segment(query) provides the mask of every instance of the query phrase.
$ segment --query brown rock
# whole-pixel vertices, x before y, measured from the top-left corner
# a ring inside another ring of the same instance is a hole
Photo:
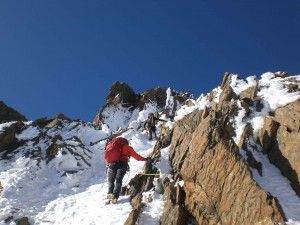
[[[127,219],[124,224],[125,225],[136,225],[140,214],[141,212],[141,211],[137,209],[133,209],[129,214],[129,215]]]
[[[130,213],[127,219],[124,224],[125,225],[136,225],[141,212],[142,212],[143,208],[146,206],[145,203],[142,202],[142,194],[140,193],[135,196],[135,197],[131,199],[131,205],[133,209]]]
[[[273,144],[276,140],[276,136],[279,125],[278,123],[271,118],[269,117],[265,117],[264,119],[264,123],[263,128],[261,128],[258,132],[258,143],[262,146],[264,151],[267,153],[270,151]]]
[[[291,182],[291,185],[295,191],[300,198],[300,187],[299,183],[300,171],[300,167],[299,163],[300,159],[300,132],[290,132],[290,130],[284,126],[279,126],[277,133],[277,139],[274,143],[271,150],[268,154],[270,161],[274,164],[281,170],[282,174],[288,178]]]
[[[286,128],[292,132],[299,132],[300,130],[300,99],[298,100],[293,102],[284,107],[276,109],[275,114],[275,120],[283,126],[288,127]]]
[[[231,82],[231,76],[229,75],[232,75],[228,72],[227,71],[224,75],[223,80],[221,85],[221,89],[223,89],[225,86],[226,85]]]
[[[247,116],[249,115],[251,111],[250,108],[249,103],[248,105],[249,99],[245,98],[241,100],[240,99],[240,103],[242,107],[243,107],[245,111]]]
[[[144,175],[145,174],[156,174],[157,172],[157,168],[153,167],[152,164],[153,161],[151,160],[147,160],[143,168],[144,174],[137,174],[133,179],[132,178],[128,184],[129,188],[123,190],[125,194],[130,195],[132,200],[136,195],[137,195],[142,192],[144,192],[150,190],[153,186],[153,181],[155,176],[151,175],[152,176]]]
[[[39,128],[43,128],[51,122],[54,120],[52,119],[47,119],[46,117],[44,118],[40,118],[32,122],[32,126],[38,126]]]
[[[238,147],[243,148],[241,147],[246,148],[247,148],[246,144],[249,137],[251,137],[253,134],[253,129],[250,124],[246,124],[245,129],[244,127],[243,134],[242,132],[240,139],[238,144],[237,142]]]
[[[184,209],[183,205],[184,201],[184,192],[180,186],[174,187],[174,183],[167,183],[169,184],[165,187],[165,191],[163,197],[165,204],[164,210],[160,220],[160,224],[163,225],[185,225],[189,224],[189,219],[191,216],[188,212],[188,211]]]
[[[177,205],[179,204],[174,205],[170,203],[167,203],[164,208],[164,210],[160,220],[160,224],[163,225],[188,225],[189,223],[189,214],[184,208],[182,205]]]
[[[172,137],[173,129],[170,130],[168,127],[162,125],[160,135],[156,143],[153,151],[151,155],[152,158],[159,158],[161,154],[160,150],[170,145]]]
[[[225,101],[230,101],[232,99],[237,99],[237,96],[233,90],[230,85],[230,83],[226,84],[228,85],[224,85],[224,88],[223,86],[222,91],[219,98],[219,104],[221,104]]]
[[[174,128],[173,129],[173,133],[171,145],[172,147],[170,148],[169,157],[170,159],[173,163],[172,168],[174,175],[175,180],[177,180],[180,175],[178,172],[181,168],[186,152],[185,152],[189,147],[189,143],[191,142],[192,136],[193,133],[202,120],[203,111],[200,111],[196,110],[184,117],[181,121],[175,122]]]
[[[277,222],[284,223],[285,218],[280,206],[275,198],[269,195],[257,185],[257,183],[253,180],[251,172],[240,155],[237,147],[231,139],[227,132],[219,126],[217,121],[212,121],[207,116],[191,134],[187,133],[186,124],[178,124],[174,126],[174,130],[170,153],[172,164],[176,169],[177,177],[184,179],[184,189],[186,194],[185,203],[190,213],[195,217],[199,224],[253,224],[257,223],[266,224],[273,224]]]
[[[300,146],[300,127],[300,100],[297,100],[285,106],[286,107],[278,108],[275,112],[275,122],[270,119],[266,119],[264,127],[259,133],[259,139],[263,146],[268,152],[269,160],[274,164],[280,169],[283,175],[287,177],[290,181],[293,188],[298,196],[300,196],[300,186],[299,182],[300,172],[300,168],[299,164],[300,156],[299,152]]]
[[[51,128],[55,126],[59,126],[62,127],[62,121],[66,121],[71,122],[71,119],[70,119],[62,114],[61,113],[57,114],[53,120],[44,127]]]
[[[258,82],[255,76],[256,83],[257,82],[255,86],[250,87],[242,92],[239,96],[239,99],[243,100],[244,99],[249,99],[254,100],[256,98],[257,94],[258,86]]]

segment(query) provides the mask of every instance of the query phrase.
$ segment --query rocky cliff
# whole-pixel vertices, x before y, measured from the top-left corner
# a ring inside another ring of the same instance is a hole
[[[285,224],[286,218],[278,199],[262,188],[252,176],[255,171],[262,176],[266,171],[261,162],[255,156],[255,152],[260,151],[267,155],[269,159],[290,181],[295,192],[299,196],[299,150],[299,122],[300,118],[299,113],[299,81],[277,72],[271,79],[282,81],[286,92],[294,97],[294,101],[273,111],[272,108],[263,109],[265,101],[261,94],[263,87],[254,76],[252,80],[253,84],[241,92],[235,91],[232,86],[233,82],[238,76],[231,74],[225,74],[224,80],[219,91],[210,93],[208,98],[217,100],[212,102],[212,106],[201,110],[196,110],[175,123],[171,130],[162,130],[160,138],[157,143],[152,158],[157,159],[160,155],[160,151],[170,144],[169,158],[171,162],[174,183],[165,182],[165,199],[167,203],[160,224],[189,224],[188,218],[194,217],[199,224]],[[145,184],[144,188],[138,188],[143,191],[147,190],[149,181],[142,177],[136,179],[133,183]],[[264,125],[258,128],[253,126],[253,120],[257,112]],[[243,130],[237,130],[237,118],[242,112]],[[176,190],[174,184],[175,182],[184,181],[183,187]],[[133,197],[134,213],[141,207]],[[127,224],[134,224],[131,217]],[[146,171],[154,172],[150,168],[145,167]],[[132,186],[129,192],[136,189]],[[169,194],[172,189],[174,194]],[[134,195],[138,196],[134,190]]]

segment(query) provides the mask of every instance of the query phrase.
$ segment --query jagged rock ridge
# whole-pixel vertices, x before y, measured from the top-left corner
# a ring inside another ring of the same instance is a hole
[[[158,111],[162,113],[167,115],[167,117],[174,117],[176,110],[188,99],[192,97],[191,93],[182,91],[183,92],[178,93],[174,90],[170,88],[162,88],[160,87],[146,91],[140,94],[136,94],[132,88],[128,84],[120,82],[115,82],[112,86],[109,93],[107,97],[105,106],[101,107],[93,122],[94,125],[102,129],[102,124],[105,124],[109,126],[110,122],[109,119],[112,118],[112,114],[118,116],[116,115],[120,112],[127,115],[128,121],[124,124],[119,125],[123,128],[128,127],[129,123],[137,118],[137,112],[144,109],[151,108],[152,111]],[[113,130],[119,128],[119,127],[109,127]]]

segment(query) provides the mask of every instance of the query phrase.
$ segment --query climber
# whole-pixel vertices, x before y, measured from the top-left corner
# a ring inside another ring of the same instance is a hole
[[[167,122],[167,121],[160,119],[153,114],[154,113],[149,113],[148,118],[145,122],[144,124],[144,128],[148,130],[149,134],[149,140],[152,140],[152,133],[154,134],[155,138],[156,140],[157,138],[156,131],[156,127],[155,125],[156,121],[160,121]]]
[[[146,158],[136,153],[132,147],[129,144],[128,140],[122,137],[117,137],[108,142],[104,155],[104,157],[106,160],[106,168],[108,179],[108,193],[107,197],[108,201],[107,203],[112,204],[116,203],[119,197],[122,185],[122,181],[125,174],[128,169],[129,171],[129,164],[128,166],[129,157],[131,156],[139,161],[145,161],[151,158],[149,157]]]

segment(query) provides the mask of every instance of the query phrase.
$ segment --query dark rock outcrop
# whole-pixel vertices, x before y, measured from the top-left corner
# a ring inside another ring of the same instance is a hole
[[[9,158],[10,155],[13,151],[14,150],[20,146],[22,146],[23,142],[18,140],[16,136],[17,134],[21,133],[25,126],[23,122],[16,122],[7,127],[6,127],[4,131],[1,133],[0,134],[0,152],[3,152],[2,158],[5,159]]]
[[[2,101],[0,101],[0,123],[3,123],[13,121],[27,121],[26,117],[21,114],[12,108],[8,106]]]
[[[135,92],[133,90],[128,84],[119,82],[118,81],[114,83],[113,84],[108,95],[106,100],[106,104],[111,105],[109,104],[113,104],[115,105],[120,103],[126,105],[130,106],[135,104],[137,100]]]

